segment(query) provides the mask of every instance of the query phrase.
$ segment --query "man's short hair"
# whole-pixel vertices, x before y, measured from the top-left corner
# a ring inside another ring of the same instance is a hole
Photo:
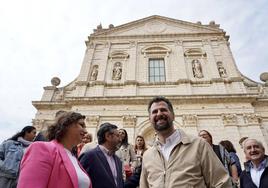
[[[100,144],[100,145],[106,142],[105,135],[105,133],[110,132],[108,133],[113,133],[114,130],[118,128],[117,126],[107,122],[102,124],[101,124],[99,129],[97,133],[98,144]]]
[[[158,97],[154,97],[151,101],[150,99],[148,106],[148,109],[147,109],[150,114],[150,110],[153,103],[155,103],[162,102],[162,101],[166,103],[168,105],[168,109],[174,114],[174,112],[172,104],[168,99],[162,96],[156,96]]]

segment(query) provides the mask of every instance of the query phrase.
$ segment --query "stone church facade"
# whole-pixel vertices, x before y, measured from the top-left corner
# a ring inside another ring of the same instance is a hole
[[[110,122],[126,129],[129,134],[129,139],[133,144],[136,135],[143,135],[150,144],[155,134],[148,120],[147,104],[149,100],[158,95],[164,96],[171,100],[174,106],[175,114],[175,125],[190,134],[197,135],[199,130],[205,129],[211,132],[216,143],[224,139],[231,140],[239,151],[238,141],[241,137],[246,136],[257,138],[265,143],[266,149],[268,142],[268,77],[266,72],[260,76],[264,83],[259,83],[251,80],[239,72],[229,46],[229,36],[213,21],[206,25],[199,23],[192,23],[155,15],[115,27],[111,24],[108,28],[103,28],[100,24],[89,37],[86,43],[86,50],[80,73],[71,83],[65,86],[59,87],[60,79],[55,76],[52,80],[52,86],[46,86],[42,97],[40,101],[32,101],[37,111],[33,124],[41,131],[53,122],[56,112],[60,110],[76,111],[86,115],[86,127],[96,138],[96,131],[101,123]],[[237,152],[242,156],[242,151]]]

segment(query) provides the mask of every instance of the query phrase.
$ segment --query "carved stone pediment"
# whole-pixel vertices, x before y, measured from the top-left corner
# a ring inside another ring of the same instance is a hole
[[[126,115],[122,117],[123,122],[123,126],[126,127],[135,127],[137,118],[135,117],[137,116],[135,116]]]
[[[160,45],[154,45],[152,46],[148,46],[142,49],[141,51],[144,56],[145,57],[157,54],[157,55],[164,56],[162,57],[166,56],[168,57],[171,52],[171,51],[172,50],[167,47]]]
[[[198,48],[188,48],[190,49],[186,49],[184,53],[184,56],[187,57],[206,57],[206,54],[202,49]]]
[[[260,115],[253,113],[249,114],[243,114],[243,116],[245,124],[252,125],[257,125],[261,123],[262,117],[261,119]]]
[[[236,125],[237,125],[237,115],[235,114],[222,114],[222,117],[223,123],[225,126]]]
[[[86,119],[86,126],[89,127],[94,127],[94,128],[98,126],[100,118],[99,116],[87,116]]]
[[[112,36],[119,36],[142,35],[146,35],[167,34],[174,34],[197,33],[213,33],[218,32],[222,34],[223,30],[216,27],[211,27],[211,26],[188,22],[169,18],[161,16],[155,15],[153,16],[148,17],[138,20],[119,26],[103,30],[99,32],[93,34],[92,36],[103,36],[107,37]]]
[[[129,58],[129,54],[125,52],[121,51],[115,51],[109,54],[109,59],[125,59]]]
[[[197,126],[197,122],[198,118],[197,120],[197,115],[184,115],[182,116],[183,124],[186,128],[186,126],[196,127]]]

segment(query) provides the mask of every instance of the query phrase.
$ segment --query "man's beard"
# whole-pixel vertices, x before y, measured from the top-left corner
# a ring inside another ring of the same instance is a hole
[[[172,125],[172,121],[168,121],[170,120],[165,116],[162,116],[154,120],[154,125],[153,125],[155,130],[157,131],[161,131],[168,130]],[[162,124],[158,125],[157,122],[158,120],[162,120],[161,119],[166,121],[165,124]]]

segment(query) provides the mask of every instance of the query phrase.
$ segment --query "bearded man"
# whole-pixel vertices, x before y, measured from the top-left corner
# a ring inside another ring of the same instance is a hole
[[[228,174],[214,152],[207,142],[200,138],[187,135],[186,133],[179,129],[175,129],[173,122],[175,118],[173,107],[170,101],[163,97],[156,97],[150,101],[148,107],[149,119],[158,137],[153,146],[146,151],[143,156],[142,169],[140,184],[140,188],[168,188],[187,187],[210,188],[230,188],[232,185]]]

